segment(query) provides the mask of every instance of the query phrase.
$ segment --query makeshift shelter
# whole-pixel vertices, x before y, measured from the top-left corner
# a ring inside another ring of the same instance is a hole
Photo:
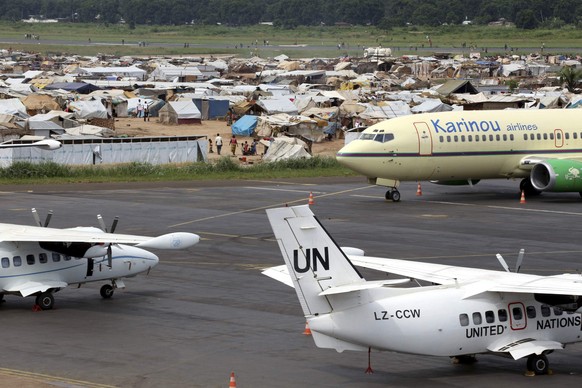
[[[230,101],[225,98],[196,98],[192,100],[202,114],[201,118],[204,120],[219,118],[224,117],[228,112]]]
[[[375,122],[388,119],[409,115],[412,113],[408,104],[402,101],[385,101],[380,104],[382,105],[362,104],[366,106],[366,110],[358,115],[359,117],[365,120]]]
[[[298,115],[298,108],[287,98],[282,98],[280,99],[260,99],[256,101],[256,104],[264,110],[268,114],[272,114],[285,113],[291,115]]]
[[[94,85],[88,83],[80,82],[56,82],[58,83],[53,83],[44,87],[45,90],[59,90],[59,89],[71,92],[75,92],[81,94],[88,94],[96,90],[99,90],[100,88]]]
[[[272,162],[281,160],[296,159],[303,158],[308,159],[312,157],[305,149],[305,143],[299,139],[287,137],[280,137],[276,138],[273,138],[269,141],[261,140],[261,143],[267,147],[267,151],[263,157],[263,161],[268,162]]]
[[[31,94],[21,99],[21,101],[26,108],[27,113],[32,116],[40,113],[44,113],[53,110],[59,110],[60,106],[51,96],[42,94]]]
[[[453,93],[460,94],[466,93],[469,94],[478,94],[479,92],[471,82],[467,80],[449,80],[437,88],[436,87],[436,91],[440,94],[444,96],[448,96]]]
[[[25,105],[21,101],[20,99],[16,98],[10,99],[4,99],[0,100],[0,114],[5,114],[10,115],[17,116],[21,118],[27,118],[28,116]]]
[[[257,125],[257,121],[258,117],[251,115],[244,115],[231,126],[233,136],[234,135],[245,136],[251,136],[253,133]]]
[[[201,123],[201,113],[193,102],[191,100],[187,101],[175,101],[169,102],[159,110],[159,122],[169,124],[188,124]]]
[[[93,119],[91,118],[108,119],[107,108],[102,104],[100,100],[80,100],[76,101],[69,102],[69,110],[74,113],[77,119]]]
[[[452,111],[453,107],[437,99],[428,99],[419,105],[412,107],[411,110],[414,113],[424,113],[439,112]]]

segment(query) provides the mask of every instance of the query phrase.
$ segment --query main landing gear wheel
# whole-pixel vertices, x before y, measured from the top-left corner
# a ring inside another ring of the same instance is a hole
[[[549,370],[549,363],[547,358],[544,354],[540,355],[533,354],[528,357],[527,362],[527,368],[528,372],[532,372],[536,375],[543,375],[548,374]]]
[[[52,293],[47,291],[40,294],[36,297],[36,305],[37,305],[43,310],[49,310],[53,308],[54,306],[54,298],[52,294]]]
[[[400,192],[396,189],[392,189],[388,191],[387,191],[385,196],[386,200],[391,200],[394,202],[399,202],[401,197]]]
[[[108,299],[112,297],[114,293],[114,289],[112,285],[108,284],[106,284],[102,286],[100,290],[100,294],[104,299]]]

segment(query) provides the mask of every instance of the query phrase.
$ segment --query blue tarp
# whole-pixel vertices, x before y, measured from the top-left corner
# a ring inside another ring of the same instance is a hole
[[[244,115],[232,125],[232,134],[234,135],[247,136],[251,136],[255,129],[257,125],[257,121],[258,117],[253,115]]]

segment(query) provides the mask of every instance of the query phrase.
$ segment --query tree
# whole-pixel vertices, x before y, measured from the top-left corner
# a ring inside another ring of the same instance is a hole
[[[539,24],[536,19],[534,11],[530,9],[524,9],[526,10],[519,11],[516,15],[515,23],[517,28],[528,29],[535,29]]]
[[[582,78],[582,70],[576,70],[574,67],[564,66],[560,72],[560,77],[559,79],[561,83],[566,85],[567,89],[571,92],[575,92],[576,89],[579,82]]]

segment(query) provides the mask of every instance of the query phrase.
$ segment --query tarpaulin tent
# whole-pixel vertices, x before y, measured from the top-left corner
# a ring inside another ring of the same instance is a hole
[[[257,121],[258,117],[251,115],[244,115],[232,125],[232,134],[242,136],[251,136],[253,133],[257,125]]]
[[[268,114],[286,113],[292,115],[297,115],[298,111],[297,107],[287,98],[281,98],[279,99],[260,99],[255,103],[259,106]]]
[[[60,82],[56,83],[53,83],[44,87],[45,90],[56,90],[61,89],[66,91],[75,92],[81,94],[88,94],[96,90],[99,90],[100,88],[94,85],[82,82]]]
[[[201,123],[201,114],[197,107],[190,99],[186,101],[170,101],[159,110],[159,121],[163,123],[184,124]]]
[[[196,98],[192,100],[201,113],[203,120],[211,119],[220,118],[224,117],[228,112],[230,101],[226,98]]]
[[[305,143],[298,138],[280,137],[278,138],[273,138],[273,140],[269,142],[268,148],[263,158],[263,161],[268,162],[272,162],[282,160],[303,158],[308,159],[312,157],[305,149]],[[264,140],[261,140],[261,144],[266,145]]]
[[[73,101],[69,103],[69,110],[74,113],[76,118],[81,119],[89,119],[94,118],[107,119],[108,117],[107,110],[100,100],[80,100],[78,101]]]

